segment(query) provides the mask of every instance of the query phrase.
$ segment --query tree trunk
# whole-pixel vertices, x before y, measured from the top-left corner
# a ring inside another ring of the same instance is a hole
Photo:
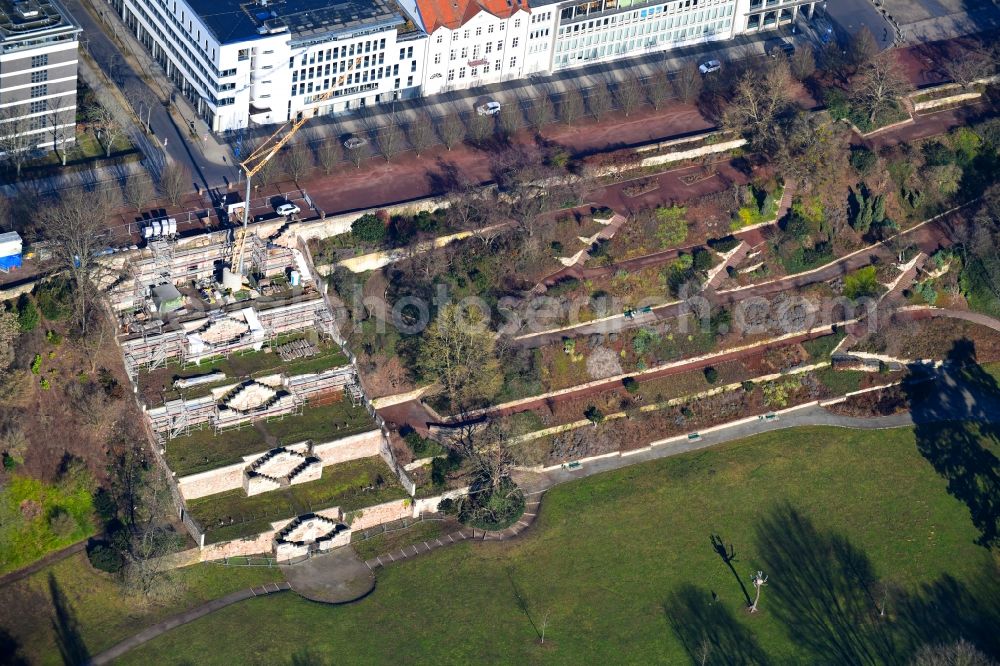
[[[756,586],[756,593],[754,601],[750,609],[751,613],[757,612],[757,606],[759,601],[761,590],[760,585]]]

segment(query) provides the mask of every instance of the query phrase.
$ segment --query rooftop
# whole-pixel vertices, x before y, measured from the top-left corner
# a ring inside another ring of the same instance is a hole
[[[53,0],[0,0],[0,41],[16,41],[26,36],[56,29],[78,29],[70,14]]]
[[[415,0],[426,31],[430,34],[440,27],[455,29],[465,24],[482,11],[487,12],[500,18],[508,18],[519,10],[530,11],[529,0]]]
[[[388,27],[404,21],[392,0],[279,0],[260,2],[247,2],[243,0],[188,0],[189,4],[221,43],[243,41],[273,34],[288,33],[293,42],[365,30],[383,25]]]

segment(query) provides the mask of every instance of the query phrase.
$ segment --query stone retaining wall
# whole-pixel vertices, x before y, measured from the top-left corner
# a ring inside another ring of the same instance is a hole
[[[360,530],[396,520],[412,517],[413,513],[413,501],[409,498],[396,500],[351,512],[347,512],[346,516],[354,516],[350,523],[352,530]]]
[[[381,433],[378,429],[347,437],[327,443],[315,445],[312,454],[322,461],[323,467],[360,458],[379,456],[381,441]]]
[[[421,513],[428,512],[437,512],[440,502],[446,499],[455,499],[469,494],[469,486],[448,491],[437,496],[428,498],[416,499],[413,504],[412,509],[412,516],[416,519]]]

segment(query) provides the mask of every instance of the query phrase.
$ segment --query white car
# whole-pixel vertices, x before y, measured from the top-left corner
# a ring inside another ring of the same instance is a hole
[[[369,142],[365,139],[357,137],[352,137],[346,140],[345,140],[343,144],[345,148],[350,149],[356,149],[365,145]]]
[[[721,62],[718,60],[709,60],[699,65],[699,71],[704,75],[718,71],[721,69]]]
[[[277,214],[286,217],[299,214],[301,211],[300,207],[290,202],[286,202],[276,207]]]
[[[483,116],[491,116],[499,113],[501,109],[501,104],[495,101],[490,101],[476,108],[478,115]]]

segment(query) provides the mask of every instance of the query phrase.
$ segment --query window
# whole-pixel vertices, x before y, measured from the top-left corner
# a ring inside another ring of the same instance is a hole
[[[413,85],[413,76],[408,76],[407,79],[407,86],[410,87]]]
[[[519,42],[519,38],[515,37],[512,41],[512,47],[516,48],[517,47]]]
[[[399,80],[398,78],[394,80],[394,87],[395,89],[399,89],[400,87],[400,78]]]
[[[502,60],[498,59],[495,62],[495,69],[498,73],[501,69],[501,61]]]
[[[443,34],[439,34],[436,40],[438,44],[443,43]]]
[[[43,55],[33,56],[31,60],[31,67],[33,68],[40,67],[48,65],[48,54]]]
[[[481,35],[482,33],[482,28],[481,26],[477,26],[475,30],[475,34],[477,37]]]
[[[516,57],[512,57],[510,60],[510,67],[512,68],[516,67],[516,62],[517,58]]]
[[[492,52],[492,48],[493,46],[492,42],[490,42],[486,44],[485,51],[486,54],[490,54]]]
[[[436,64],[440,64],[441,60],[441,54],[435,54],[434,59],[434,63]]]
[[[413,56],[413,48],[411,45],[407,50],[407,58],[412,58]]]
[[[43,99],[38,101],[34,101],[30,103],[30,113],[40,113],[46,111],[47,105]]]
[[[48,75],[48,70],[41,70],[43,71],[32,72],[31,77],[31,83],[39,83],[47,81]]]
[[[30,96],[32,99],[45,96],[48,94],[47,88],[47,84],[32,86],[30,90]]]
[[[450,60],[454,61],[455,60],[456,60],[457,55],[457,51],[453,48],[450,52]]]
[[[447,76],[447,81],[453,81],[455,77],[454,74],[454,70],[449,70]]]
[[[459,73],[458,78],[460,79],[464,78],[466,73],[466,68],[462,66],[459,70]]]
[[[470,35],[470,33],[468,29],[465,29],[463,33],[463,39],[468,39]]]
[[[461,58],[464,59],[468,57],[468,47],[462,47],[461,52]]]
[[[491,24],[487,27],[487,33],[489,34],[493,34],[494,30],[494,26],[495,25]]]
[[[520,27],[521,21],[520,19],[516,19],[514,23],[514,25],[515,29]]]
[[[414,61],[411,61],[411,72],[416,72],[417,70],[417,64],[416,60],[412,60]]]
[[[401,60],[405,58],[405,48],[401,48],[399,54],[399,59]]]

